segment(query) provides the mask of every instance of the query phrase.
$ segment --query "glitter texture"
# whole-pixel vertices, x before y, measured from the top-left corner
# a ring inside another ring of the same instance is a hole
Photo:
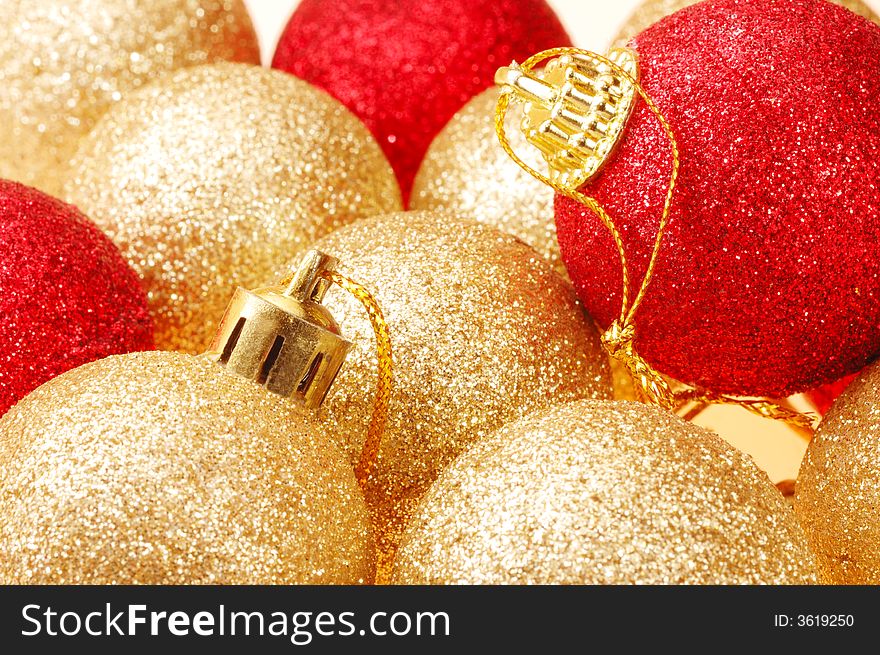
[[[663,18],[684,8],[695,4],[702,0],[647,0],[638,6],[619,30],[613,41],[614,46],[624,46],[633,37]],[[880,17],[866,4],[860,0],[829,0],[846,8],[851,11],[876,23],[880,23]]]
[[[495,133],[494,112],[500,92],[493,87],[476,97],[454,116],[433,142],[427,152],[414,182],[410,205],[412,209],[456,211],[518,237],[533,247],[553,264],[563,275],[567,275],[560,258],[553,215],[553,190],[523,171],[502,149]],[[543,160],[538,152],[527,144],[515,112],[509,112],[506,125],[511,144],[536,170],[543,168]]]
[[[311,86],[284,73],[241,64],[226,63],[186,69],[136,93],[114,106],[81,144],[65,187],[67,195],[116,241],[133,267],[142,275],[156,323],[156,341],[160,348],[203,352],[236,285],[251,289],[275,281],[292,255],[310,245],[313,240],[355,218],[400,209],[400,197],[395,177],[378,146],[360,122],[335,100]]]
[[[509,421],[552,404],[585,397],[609,398],[610,384],[606,358],[593,325],[583,318],[570,285],[527,245],[492,228],[441,212],[415,212],[359,221],[318,242],[317,247],[339,259],[339,270],[369,288],[385,313],[394,350],[395,386],[375,476],[367,486],[367,500],[378,523],[381,556],[389,557],[414,504],[442,469],[469,445]],[[325,404],[329,432],[342,439],[354,462],[360,452],[372,408],[376,375],[376,359],[373,334],[362,307],[346,293],[333,288],[324,303],[340,323],[344,336],[357,342]]]
[[[536,51],[572,43],[561,24],[544,0],[303,0],[292,16],[277,46],[273,66],[290,72],[329,91],[365,122],[379,141],[396,172],[406,198],[427,147],[451,117],[472,97],[492,85],[496,68],[515,59],[523,59]]]
[[[877,519],[880,502],[880,364],[874,364],[851,383],[835,402],[821,423],[802,463],[797,482],[795,510],[818,557],[820,566],[830,581],[836,584],[880,584],[880,524]]]
[[[655,368],[684,382],[734,394],[782,396],[814,387],[860,369],[880,347],[880,127],[880,29],[868,21],[824,0],[710,0],[671,15],[632,40],[641,61],[643,84],[669,120],[680,145],[682,169],[659,262],[645,301],[635,316],[638,350]],[[671,158],[668,140],[644,103],[638,104],[616,157],[584,192],[597,198],[620,226],[636,283],[641,280],[652,248],[668,184]],[[588,311],[606,327],[620,311],[621,276],[616,248],[600,222],[576,202],[557,196],[556,213],[559,243],[565,264]]]
[[[113,354],[153,348],[153,333],[145,296],[134,273],[125,262],[116,247],[84,216],[74,208],[36,190],[16,183],[0,180],[0,344],[0,415],[21,398],[44,382],[74,367]]]
[[[836,381],[822,386],[810,391],[806,393],[807,398],[822,415],[826,414],[835,400],[848,386],[858,375],[854,374],[840,379]]]
[[[627,402],[580,401],[541,412],[511,424],[473,446],[446,470],[430,490],[403,539],[392,581],[405,584],[754,584],[817,583],[814,560],[799,525],[779,492],[749,458],[707,430],[691,425],[657,407]]]
[[[111,357],[69,372],[40,388],[0,419],[0,581],[4,584],[185,584],[204,583],[233,584],[353,583],[371,580],[373,560],[367,512],[352,470],[339,449],[318,435],[316,426],[301,408],[244,379],[230,375],[208,359],[176,353],[153,352]]]
[[[127,0],[12,0],[0,2],[0,135],[0,176],[35,185],[57,196],[60,191],[57,171],[68,163],[78,143],[114,101],[131,91],[173,70],[186,66],[225,60],[260,63],[258,42],[247,11],[242,0],[153,0],[146,2]]]

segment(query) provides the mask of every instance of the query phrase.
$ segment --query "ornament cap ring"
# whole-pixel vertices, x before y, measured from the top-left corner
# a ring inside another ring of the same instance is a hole
[[[317,408],[322,404],[352,345],[341,335],[339,326],[329,312],[321,303],[330,284],[325,275],[335,267],[337,260],[317,250],[310,250],[304,256],[293,274],[279,286],[250,291],[239,288],[232,298],[209,351],[219,364],[229,371],[258,383],[274,393],[299,400],[310,408]]]
[[[516,62],[512,62],[510,66],[498,68],[495,75],[495,83],[502,87],[502,92],[514,93],[519,99],[531,102],[535,102],[552,105],[558,100],[558,92],[553,86],[534,76],[527,74]]]
[[[598,175],[612,156],[624,132],[638,95],[635,87],[640,76],[636,52],[625,48],[611,49],[606,58],[573,49],[560,49],[559,56],[549,59],[542,71],[536,71],[531,67],[543,60],[534,61],[537,55],[521,65],[516,62],[496,70],[495,81],[504,93],[523,103],[520,128],[529,143],[540,151],[548,166],[550,179],[565,188],[575,190]]]
[[[337,259],[313,248],[306,253],[287,284],[283,293],[301,302],[322,302],[325,295],[330,286],[330,282],[322,275],[328,271],[333,271],[338,263]]]

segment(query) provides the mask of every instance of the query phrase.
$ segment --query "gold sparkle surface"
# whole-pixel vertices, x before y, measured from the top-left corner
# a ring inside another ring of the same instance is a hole
[[[823,419],[802,463],[798,476],[795,499],[795,510],[818,557],[820,566],[830,581],[837,584],[880,584],[880,523],[877,516],[880,503],[880,364],[874,364],[849,385]]]
[[[412,209],[456,212],[520,238],[548,260],[564,278],[569,279],[558,248],[553,207],[554,191],[524,171],[507,155],[499,144],[494,125],[494,114],[500,91],[493,87],[476,96],[457,113],[435,139],[427,152],[415,179],[410,204]],[[539,152],[528,144],[519,125],[518,112],[510,111],[506,120],[507,135],[514,150],[534,169],[543,170],[546,166]],[[616,399],[634,399],[635,392],[628,374],[610,361]]]
[[[12,0],[0,2],[0,134],[0,177],[27,183],[56,196],[60,194],[59,170],[67,164],[81,138],[88,133],[100,116],[126,93],[178,68],[224,60],[260,63],[259,43],[243,0],[154,0],[147,2],[124,0]]]
[[[636,386],[631,374],[623,363],[613,357],[609,357],[609,361],[612,378],[612,383],[614,391],[614,399],[619,400],[639,400]]]
[[[626,45],[629,40],[650,26],[667,16],[689,6],[696,4],[702,0],[647,0],[638,6],[624,23],[612,41],[612,45],[618,47]],[[851,11],[876,23],[880,24],[880,18],[863,0],[829,0],[835,4],[841,5]]]
[[[503,150],[495,133],[494,114],[499,95],[498,88],[491,88],[472,99],[450,121],[434,140],[426,154],[414,183],[410,204],[413,210],[447,210],[465,213],[471,218],[517,236],[533,247],[553,264],[561,274],[566,275],[559,251],[554,220],[553,190],[522,170]],[[511,110],[506,118],[507,135],[516,152],[536,170],[543,170],[546,166],[538,151],[528,144],[518,124],[517,112]]]
[[[224,63],[185,69],[133,94],[114,106],[82,142],[65,185],[66,196],[108,233],[143,279],[155,322],[157,347],[197,353],[204,351],[235,287],[255,288],[277,280],[290,257],[324,234],[356,218],[400,209],[401,201],[396,179],[380,148],[360,121],[329,95],[286,73],[243,64]]]
[[[0,581],[4,584],[210,584],[358,583],[371,580],[374,559],[366,507],[350,466],[339,448],[319,436],[316,427],[303,410],[249,381],[230,375],[209,360],[176,353],[151,352],[111,357],[66,373],[38,389],[0,419]]]
[[[803,533],[782,496],[750,459],[707,430],[687,423],[658,407],[622,401],[580,401],[540,412],[505,427],[472,447],[442,474],[429,491],[405,535],[392,578],[397,583],[558,584],[772,584],[817,582],[815,563]]]
[[[316,247],[340,259],[339,270],[367,287],[378,300],[389,326],[394,352],[394,386],[388,422],[375,473],[366,488],[367,501],[377,523],[381,557],[388,561],[411,509],[437,475],[468,446],[508,422],[537,409],[579,398],[610,398],[609,367],[593,324],[585,319],[576,302],[574,291],[536,252],[522,242],[491,227],[443,212],[408,212],[359,221],[319,241]],[[333,288],[324,303],[340,323],[344,335],[356,343],[325,405],[328,432],[339,437],[355,462],[362,446],[372,408],[376,375],[376,358],[372,331],[362,308],[346,293]]]

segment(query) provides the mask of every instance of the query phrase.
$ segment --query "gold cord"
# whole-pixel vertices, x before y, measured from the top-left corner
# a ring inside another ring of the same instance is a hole
[[[390,401],[393,388],[393,366],[392,347],[389,328],[380,306],[373,296],[365,287],[336,271],[323,271],[322,276],[351,294],[361,303],[368,315],[376,340],[378,364],[378,372],[374,404],[366,439],[355,471],[358,480],[362,486],[368,481],[375,466],[387,422]]]
[[[610,356],[623,363],[634,380],[636,388],[643,399],[673,411],[678,411],[691,402],[710,404],[734,404],[762,417],[783,421],[801,429],[812,429],[815,420],[812,415],[800,413],[764,399],[741,398],[690,387],[673,380],[676,389],[637,352],[635,346],[636,327],[634,317],[645,296],[655,270],[666,229],[670,220],[671,206],[680,166],[680,154],[673,130],[655,103],[636,78],[610,59],[588,51],[568,47],[546,50],[532,56],[520,65],[522,72],[531,73],[535,66],[555,57],[566,54],[577,55],[607,66],[632,85],[664,130],[670,143],[672,162],[667,191],[650,260],[638,292],[630,304],[630,273],[622,237],[615,223],[599,202],[575,189],[560,184],[526,164],[514,151],[507,138],[505,124],[511,94],[502,92],[496,108],[494,124],[497,135],[503,149],[517,164],[531,175],[561,194],[584,205],[597,216],[609,232],[617,249],[621,265],[623,285],[620,315],[601,336],[602,342]]]

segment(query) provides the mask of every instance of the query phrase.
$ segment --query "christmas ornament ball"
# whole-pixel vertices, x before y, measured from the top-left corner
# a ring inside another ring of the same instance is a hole
[[[809,446],[798,475],[795,500],[795,510],[806,532],[821,567],[830,581],[836,584],[880,584],[880,525],[877,521],[877,508],[880,504],[880,365],[873,364],[854,380],[836,400],[820,424],[816,434]]]
[[[832,406],[834,402],[840,395],[857,376],[857,374],[852,374],[835,381],[812,390],[805,394],[807,398],[815,407],[821,415],[825,415]]]
[[[128,266],[115,246],[77,209],[30,187],[0,179],[0,349],[0,416],[16,402],[41,384],[67,370],[105,356],[136,350],[150,350],[153,346],[153,330],[145,297],[136,274]]]
[[[0,3],[0,130],[4,137],[0,144],[0,176],[26,183],[59,195],[58,170],[67,164],[81,137],[88,133],[102,114],[123,95],[181,67],[226,60],[259,64],[260,58],[258,42],[243,0],[155,0],[146,3],[127,0],[92,0],[83,3],[70,0],[19,0]]]
[[[516,236],[532,246],[565,275],[560,258],[553,215],[553,191],[521,169],[503,150],[497,139],[494,123],[494,112],[499,96],[498,90],[494,88],[485,91],[468,102],[447,124],[430,145],[413,184],[410,206],[413,210],[445,210],[465,213],[470,217]],[[512,111],[507,118],[507,133],[515,150],[528,159],[533,168],[540,166],[540,156],[526,144],[525,137],[516,124]]]
[[[669,121],[677,137],[681,167],[669,225],[653,280],[635,318],[637,350],[660,371],[687,383],[733,394],[784,396],[829,382],[860,369],[880,347],[880,188],[874,183],[880,172],[880,28],[845,9],[822,0],[709,0],[671,15],[630,41],[640,60],[642,84]],[[584,187],[619,222],[635,282],[639,283],[647,266],[668,185],[672,160],[669,141],[644,103],[638,103],[616,154],[596,179]],[[557,195],[556,218],[562,257],[588,311],[605,327],[620,313],[621,275],[617,252],[604,226],[580,204]]]
[[[412,212],[362,220],[321,239],[315,247],[339,259],[339,270],[367,287],[375,295],[390,328],[395,368],[388,423],[374,473],[364,491],[379,530],[379,548],[383,563],[391,555],[412,508],[440,471],[468,446],[500,426],[531,411],[578,398],[609,398],[611,393],[607,359],[593,324],[584,318],[570,285],[530,248],[513,237],[458,215],[440,212]],[[354,461],[360,453],[373,405],[376,365],[372,331],[360,305],[347,294],[333,288],[324,303],[341,324],[347,337],[356,343],[325,404],[327,432],[343,442]]]
[[[153,352],[110,357],[74,370],[42,386],[0,419],[0,579],[5,584],[236,584],[357,583],[371,580],[373,560],[367,513],[351,467],[336,447],[320,437],[312,419],[301,408],[250,381],[230,375],[212,361],[179,353]]]
[[[648,27],[669,15],[695,4],[701,0],[644,0],[633,12],[618,31],[613,43],[619,46],[625,46],[628,41]],[[880,23],[880,18],[863,0],[829,0],[840,5],[859,15],[876,23]]]
[[[657,407],[622,401],[582,401],[561,405],[516,421],[477,443],[445,471],[429,491],[405,535],[394,567],[393,582],[403,584],[807,584],[817,582],[815,563],[800,527],[781,495],[750,458],[705,429],[694,426]]]
[[[279,41],[272,65],[329,91],[367,124],[384,150],[396,172],[406,200],[409,196],[412,181],[427,148],[440,129],[470,98],[492,85],[495,68],[516,59],[521,60],[538,50],[570,44],[570,38],[545,0],[501,0],[472,2],[465,0],[401,0],[391,3],[381,0],[304,0],[298,4]]]
[[[227,299],[236,286],[257,287],[276,280],[283,272],[283,264],[315,239],[355,218],[400,209],[399,189],[389,165],[366,128],[338,102],[308,84],[282,72],[241,64],[224,63],[185,69],[127,97],[106,114],[78,150],[65,184],[66,196],[83,208],[113,239],[144,280],[156,326],[157,346],[195,353],[203,352],[211,335],[206,329],[224,311]]]

